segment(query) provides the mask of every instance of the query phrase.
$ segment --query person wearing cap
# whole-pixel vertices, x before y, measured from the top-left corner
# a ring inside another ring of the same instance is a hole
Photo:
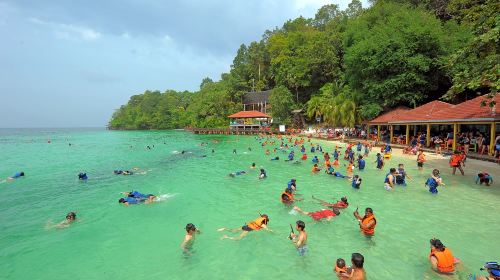
[[[449,273],[453,273],[455,270],[455,264],[460,261],[454,257],[451,250],[444,246],[442,242],[438,239],[431,239],[430,242],[431,247],[431,251],[429,255],[429,259],[431,263],[432,268],[437,272],[446,274]]]
[[[263,229],[268,230],[266,231],[272,232],[272,230],[268,228],[268,226],[269,218],[267,214],[261,214],[260,217],[252,221],[247,223],[243,226],[240,228],[235,229],[221,228],[217,230],[220,231],[229,231],[234,233],[241,232],[240,236],[236,237],[230,237],[224,234],[221,238],[221,240],[227,239],[236,240],[240,240],[245,237],[247,236],[250,231],[257,231]]]
[[[186,230],[186,234],[184,240],[181,245],[181,250],[182,248],[183,252],[190,255],[191,253],[190,251],[195,240],[195,234],[199,234],[201,233],[199,229],[197,229],[195,225],[191,223],[188,223],[185,228]]]
[[[487,276],[477,276],[474,278],[472,279],[479,280],[499,280],[500,278],[500,265],[497,263],[499,262],[488,262],[484,265],[485,266],[479,270],[488,270],[486,271],[490,274]]]
[[[298,220],[296,223],[296,229],[299,233],[297,236],[293,231],[290,235],[292,243],[295,245],[300,256],[304,256],[307,251],[307,244],[306,246],[307,240],[307,234],[305,230],[305,222]]]

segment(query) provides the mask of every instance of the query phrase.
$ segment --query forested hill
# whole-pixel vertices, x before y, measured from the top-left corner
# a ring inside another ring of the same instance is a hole
[[[412,107],[440,98],[447,100],[460,99],[467,94],[498,92],[500,87],[498,81],[500,1],[494,0],[481,1],[465,0],[412,0],[374,1],[371,7],[364,9],[358,0],[353,0],[343,12],[335,4],[323,6],[311,20],[301,17],[285,22],[281,28],[266,31],[260,41],[240,46],[229,73],[222,73],[219,81],[215,82],[207,78],[202,81],[198,92],[150,91],[131,97],[128,103],[115,112],[109,124],[110,129],[163,129],[187,127],[224,127],[228,125],[227,115],[242,109],[241,96],[243,92],[254,90],[273,89],[270,98],[273,118],[281,123],[290,123],[289,111],[295,108],[304,108],[310,118],[321,116],[325,124],[351,126],[363,119],[373,118],[384,110],[402,105]]]

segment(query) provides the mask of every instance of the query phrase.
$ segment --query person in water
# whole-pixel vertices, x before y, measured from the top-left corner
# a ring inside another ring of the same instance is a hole
[[[278,160],[280,159],[278,156],[276,157],[271,159],[271,161]]]
[[[445,184],[442,182],[442,178],[440,176],[440,172],[438,169],[434,169],[431,175],[427,180],[425,184],[425,186],[429,188],[429,192],[430,192],[437,195],[438,191],[437,187]]]
[[[353,272],[352,268],[346,266],[345,260],[341,258],[338,258],[336,262],[334,268],[334,272],[340,280],[341,279],[345,279],[345,277],[349,278],[351,277]]]
[[[354,175],[356,176],[352,177],[351,182],[351,186],[355,189],[360,189],[360,186],[362,182],[362,180],[359,175]]]
[[[341,200],[334,203],[329,203],[329,202],[316,198],[313,194],[312,199],[316,200],[323,206],[331,208],[343,209],[348,207],[349,205],[347,197],[342,197]]]
[[[47,226],[47,229],[54,228],[62,229],[65,228],[69,227],[72,223],[76,221],[77,217],[76,214],[77,213],[72,211],[72,212],[67,213],[65,220],[64,220],[57,224]]]
[[[8,180],[12,180],[20,178],[25,176],[25,173],[22,171],[20,172],[15,173],[13,176],[7,178]]]
[[[292,179],[288,182],[287,187],[288,189],[292,190],[292,192],[296,191],[297,188],[296,183],[296,179]]]
[[[384,188],[389,191],[394,190],[394,187],[396,175],[396,170],[395,168],[391,168],[390,171],[390,173],[386,175],[386,177],[384,181]]]
[[[229,174],[228,176],[233,177],[242,175],[246,174],[246,171],[242,171],[244,170],[240,171],[237,171]]]
[[[364,159],[363,160],[363,156],[360,155],[359,154],[357,163],[359,170],[364,170],[366,163]]]
[[[471,279],[476,280],[500,280],[500,266],[498,262],[494,261],[491,262],[487,262],[480,270],[487,270],[487,271],[489,275],[487,276],[472,276]]]
[[[117,175],[133,175],[133,172],[132,171],[124,170],[126,171],[120,170],[114,170],[114,174]]]
[[[221,240],[227,239],[236,240],[240,240],[248,235],[249,232],[254,231],[258,231],[262,229],[263,229],[267,231],[272,232],[272,230],[268,228],[269,219],[268,215],[264,214],[261,214],[260,217],[252,221],[247,223],[243,226],[240,228],[235,229],[221,228],[217,230],[220,231],[229,231],[235,233],[240,232],[240,235],[237,237],[230,237],[224,234],[221,238]]]
[[[425,161],[426,163],[426,158],[424,154],[422,149],[420,149],[418,154],[417,157],[417,162],[418,170],[422,170],[423,169],[423,165]]]
[[[364,263],[364,258],[362,254],[358,253],[353,253],[351,259],[352,269],[352,273],[350,277],[348,278],[340,278],[343,280],[366,280],[366,273],[363,267]]]
[[[493,179],[492,176],[487,173],[483,171],[479,173],[478,173],[476,177],[476,184],[478,184],[478,182],[481,186],[483,183],[487,186],[491,186],[489,185],[493,183]]]
[[[334,217],[340,214],[340,211],[336,208],[331,209],[333,210],[327,209],[322,209],[314,212],[310,212],[304,211],[297,206],[296,206],[292,209],[302,214],[307,215],[314,219],[316,221],[320,221],[321,219],[325,219],[329,221]]]
[[[181,248],[185,254],[191,255],[191,250],[194,243],[196,234],[200,234],[202,232],[198,229],[197,229],[195,225],[191,223],[188,223],[185,228],[186,232],[185,238],[181,244]]]
[[[319,163],[319,160],[317,156],[314,156],[313,160],[312,158],[312,163],[316,164]]]
[[[360,229],[364,235],[368,237],[374,235],[377,222],[372,210],[373,209],[369,207],[365,209],[365,214],[362,218],[359,214],[357,208],[353,214],[354,216],[357,220],[359,224]]]
[[[379,153],[377,153],[376,158],[375,164],[376,162],[377,164],[376,168],[380,170],[382,169],[384,165],[384,161],[382,155]]]
[[[260,171],[259,179],[263,179],[267,178],[267,174],[265,170],[261,168]]]
[[[434,239],[433,237],[430,241],[431,252],[430,250],[429,258],[432,268],[436,271],[440,273],[447,274],[455,272],[455,264],[460,261],[454,257],[450,249],[446,248],[443,244],[439,239]]]
[[[255,169],[256,168],[256,164],[254,163],[252,163],[250,167],[251,169]]]
[[[314,164],[313,169],[312,167],[312,172],[315,173],[319,172],[321,170],[318,166],[318,164]]]
[[[453,155],[451,156],[449,162],[451,168],[452,166],[452,174],[455,175],[456,171],[457,167],[463,176],[464,174],[464,170],[463,170],[461,165],[462,163],[462,158],[459,152],[458,151],[454,151]]]
[[[288,188],[287,187],[281,195],[281,202],[285,204],[292,204],[295,200],[295,198],[291,189]]]
[[[142,203],[147,204],[152,203],[156,201],[157,197],[151,194],[143,194],[136,191],[131,191],[133,192],[128,192],[122,193],[127,196],[119,199],[119,203],[127,206],[136,204],[140,204]]]
[[[305,222],[304,222],[300,220],[296,221],[296,230],[299,232],[297,236],[294,232],[290,233],[291,240],[294,245],[296,248],[300,256],[304,256],[307,251],[307,234],[305,230]]]
[[[399,164],[398,167],[397,171],[395,175],[395,183],[398,185],[406,186],[406,178],[410,179],[411,181],[411,178],[407,173],[404,168],[404,164]]]
[[[79,180],[87,180],[88,178],[87,174],[85,173],[79,173],[78,176]]]

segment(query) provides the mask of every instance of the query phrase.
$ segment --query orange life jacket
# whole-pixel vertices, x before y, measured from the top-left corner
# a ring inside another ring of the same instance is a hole
[[[437,260],[437,268],[439,272],[444,273],[449,273],[454,272],[454,257],[451,251],[447,248],[445,248],[442,252],[437,250],[431,251],[429,257],[434,256]]]
[[[283,192],[281,195],[281,201],[284,203],[289,203],[294,201],[294,198],[293,194],[287,193],[288,192]],[[287,198],[288,196],[288,200],[284,200],[283,197],[284,194]]]
[[[307,155],[305,154],[303,154],[301,159],[304,160],[308,159],[307,158]]]
[[[333,164],[334,166],[338,166],[339,165],[339,161],[337,160],[335,160]]]
[[[418,154],[417,162],[421,162],[422,163],[426,161],[425,156],[424,154],[420,154],[419,156]]]
[[[260,217],[256,219],[255,220],[248,223],[247,226],[253,230],[258,230],[262,229],[262,225],[263,225],[266,218],[262,217]]]
[[[450,165],[453,166],[457,166],[459,165],[461,160],[461,156],[455,154],[453,155],[452,156],[450,160]]]
[[[317,167],[313,167],[312,170],[312,172],[317,172],[321,170]]]
[[[364,229],[360,227],[362,232],[366,235],[373,235],[375,232],[376,220],[374,215],[371,215],[373,216],[363,218],[362,220],[362,224],[365,225],[372,221],[373,220],[375,221],[374,225],[372,227],[365,229]]]
[[[330,160],[326,160],[325,165],[326,166],[331,165]]]
[[[349,164],[347,168],[347,172],[352,173],[353,171],[353,165],[351,164]]]

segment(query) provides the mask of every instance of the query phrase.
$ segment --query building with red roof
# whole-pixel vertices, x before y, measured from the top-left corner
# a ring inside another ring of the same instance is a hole
[[[271,118],[272,117],[262,112],[256,111],[241,111],[236,113],[229,116],[230,120],[230,128],[245,129],[253,129],[257,128],[258,129],[269,126]]]

